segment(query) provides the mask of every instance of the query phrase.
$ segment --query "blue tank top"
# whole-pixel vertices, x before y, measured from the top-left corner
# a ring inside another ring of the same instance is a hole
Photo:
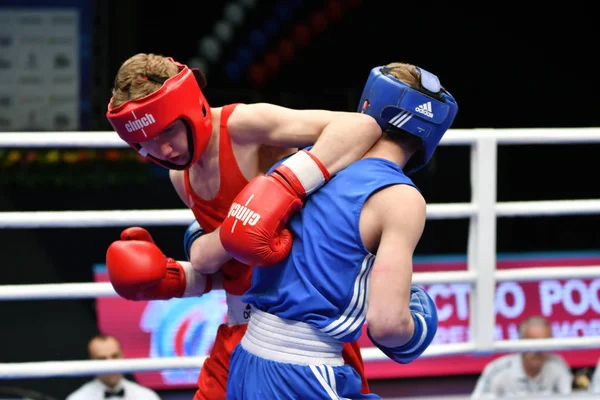
[[[293,216],[288,223],[294,239],[291,252],[285,260],[271,268],[253,268],[251,288],[243,295],[242,300],[261,310],[282,318],[304,322],[335,338],[345,342],[354,342],[360,337],[366,316],[367,291],[370,274],[375,258],[364,246],[359,231],[359,220],[363,204],[372,194],[389,185],[404,184],[416,187],[397,164],[381,158],[366,158],[353,163],[333,177],[330,182],[308,197],[302,210]]]

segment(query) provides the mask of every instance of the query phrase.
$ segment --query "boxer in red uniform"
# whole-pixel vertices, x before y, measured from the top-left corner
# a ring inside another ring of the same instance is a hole
[[[134,227],[123,230],[120,239],[109,246],[106,261],[111,283],[120,296],[132,300],[152,300],[201,295],[222,284],[228,303],[228,324],[219,328],[214,346],[200,373],[195,399],[225,399],[230,354],[243,336],[249,320],[240,296],[250,287],[251,268],[232,259],[222,246],[219,236],[219,226],[226,216],[236,195],[244,188],[254,190],[258,197],[271,201],[244,205],[238,214],[241,223],[259,223],[271,228],[256,240],[257,265],[269,266],[286,256],[291,247],[291,237],[284,224],[302,205],[303,199],[328,181],[329,177],[360,158],[381,136],[381,129],[373,118],[356,113],[319,110],[294,110],[266,103],[229,105],[211,109],[201,90],[206,84],[203,74],[169,58],[151,54],[138,54],[126,61],[117,73],[113,93],[106,116],[120,137],[139,153],[161,166],[169,168],[172,183],[182,200],[192,209],[198,224],[193,223],[186,233],[186,249],[190,262],[176,261],[164,255],[144,228]],[[362,377],[364,393],[369,391],[357,342],[344,347],[344,358]],[[269,183],[253,187],[252,179],[266,172],[278,158],[296,152],[270,175]],[[310,152],[296,150],[314,143]]]

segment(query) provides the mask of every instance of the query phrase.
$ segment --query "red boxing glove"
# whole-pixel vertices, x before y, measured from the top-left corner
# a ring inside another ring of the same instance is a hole
[[[329,180],[330,174],[321,162],[309,152],[302,150],[289,158],[274,169],[271,174],[254,178],[236,197],[220,229],[220,237],[222,244],[231,256],[245,264],[258,267],[268,267],[277,264],[289,254],[292,244],[292,233],[284,227],[290,217],[302,208],[304,198],[316,190]]]
[[[149,232],[142,228],[135,227],[124,230],[121,234],[121,240],[113,242],[108,248],[106,256],[106,263],[110,280],[115,290],[121,297],[131,300],[164,300],[176,297],[182,297],[186,288],[186,275],[184,269],[177,261],[166,257],[155,244]]]
[[[139,227],[131,227],[127,228],[121,232],[120,237],[121,241],[132,240],[146,241],[148,242],[155,243],[150,233],[146,229]]]

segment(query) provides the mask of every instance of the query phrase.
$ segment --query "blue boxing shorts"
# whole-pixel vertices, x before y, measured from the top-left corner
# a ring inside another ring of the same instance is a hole
[[[244,336],[231,355],[227,388],[227,400],[303,399],[382,399],[374,394],[361,394],[362,381],[360,375],[351,367],[344,364],[342,353],[343,343],[302,322],[286,320],[253,308],[251,318]]]

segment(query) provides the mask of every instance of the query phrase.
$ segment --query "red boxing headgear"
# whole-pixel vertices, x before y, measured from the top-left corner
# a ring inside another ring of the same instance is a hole
[[[117,107],[112,107],[112,97],[109,103],[107,114],[108,120],[120,137],[143,156],[164,167],[178,170],[187,169],[197,162],[209,143],[212,131],[211,110],[201,90],[206,86],[206,81],[202,73],[196,69],[192,69],[169,58],[180,70],[178,74],[166,80],[160,89],[144,97],[126,102]],[[189,162],[185,165],[177,165],[170,162],[158,159],[146,153],[139,144],[155,138],[177,119],[182,119],[186,124],[188,132],[188,142],[191,156]]]

